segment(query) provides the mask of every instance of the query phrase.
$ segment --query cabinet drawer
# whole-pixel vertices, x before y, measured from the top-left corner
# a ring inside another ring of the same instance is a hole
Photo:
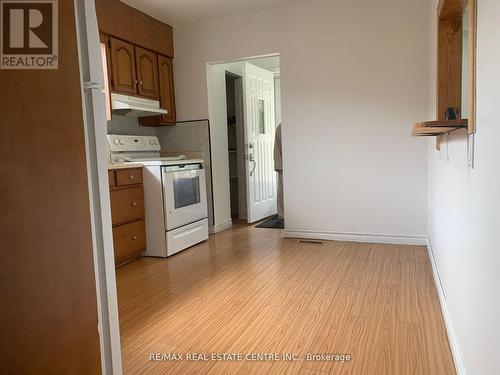
[[[117,170],[115,171],[116,175],[116,185],[119,186],[124,186],[143,183],[142,182],[142,168],[135,168],[131,169]]]
[[[112,224],[115,225],[135,220],[144,218],[144,195],[142,186],[118,190],[113,190],[110,192],[111,198]]]
[[[108,173],[109,187],[111,188],[115,187],[115,175],[113,171],[108,171]]]
[[[146,248],[145,220],[141,220],[127,224],[126,224],[113,228],[113,235],[114,247],[115,261],[130,258],[143,252]]]

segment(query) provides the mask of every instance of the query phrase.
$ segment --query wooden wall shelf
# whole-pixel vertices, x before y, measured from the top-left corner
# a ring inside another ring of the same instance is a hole
[[[430,121],[415,123],[412,130],[412,136],[433,136],[445,134],[454,131],[461,129],[468,128],[468,119],[458,119],[456,120],[446,120]]]
[[[412,136],[436,136],[436,149],[440,150],[441,135],[466,128],[469,134],[475,133],[476,101],[476,56],[477,0],[439,0],[437,12],[437,95],[436,111],[437,121],[420,122],[413,125]],[[467,119],[445,121],[449,108],[454,108],[459,115]]]

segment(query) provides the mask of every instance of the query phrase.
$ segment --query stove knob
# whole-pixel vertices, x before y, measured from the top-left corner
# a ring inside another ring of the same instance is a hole
[[[114,144],[117,145],[119,144],[119,142],[118,138],[114,138],[113,141]]]
[[[151,139],[149,141],[150,145],[154,145],[155,144],[155,140]]]
[[[120,138],[119,140],[119,144],[122,145],[124,145],[124,140]]]
[[[155,146],[156,145],[158,145],[158,141],[156,138],[154,141]]]

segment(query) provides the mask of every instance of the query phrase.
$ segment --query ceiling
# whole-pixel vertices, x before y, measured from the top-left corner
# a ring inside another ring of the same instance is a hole
[[[270,71],[276,74],[280,74],[280,60],[279,56],[271,56],[269,57],[265,57],[256,59],[246,60],[246,62],[248,62]]]
[[[167,23],[173,26],[196,21],[233,15],[252,12],[267,9],[303,2],[305,0],[122,0],[123,2],[152,16],[157,19]]]

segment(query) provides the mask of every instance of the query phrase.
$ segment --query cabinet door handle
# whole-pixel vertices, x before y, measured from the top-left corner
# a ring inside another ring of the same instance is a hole
[[[131,180],[133,180],[135,178],[134,175],[130,175],[127,177]]]
[[[140,81],[139,85],[140,83],[141,87],[143,85],[143,81]]]
[[[137,205],[137,203],[136,202],[132,202],[131,205],[131,206],[136,207]]]
[[[137,239],[137,235],[133,235],[132,238],[132,240],[136,240]]]
[[[136,78],[134,81],[135,85],[139,84],[138,83],[138,81]]]

